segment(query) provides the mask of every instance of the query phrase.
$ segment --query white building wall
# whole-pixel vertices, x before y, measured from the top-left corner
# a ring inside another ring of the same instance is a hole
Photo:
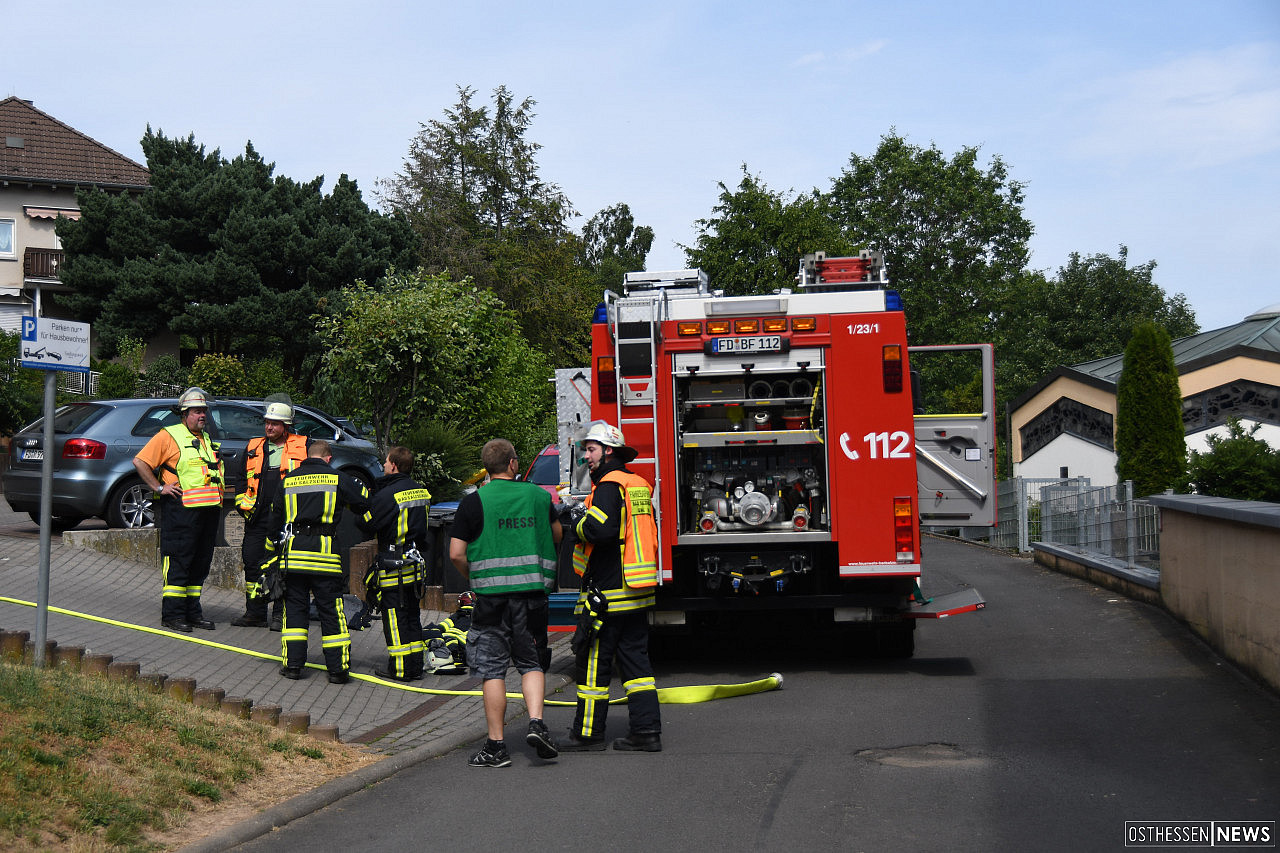
[[[1029,478],[1056,478],[1061,476],[1061,467],[1067,467],[1067,477],[1089,477],[1092,487],[1111,486],[1118,484],[1115,468],[1116,458],[1112,451],[1068,434],[1060,434],[1033,455],[1014,465],[1014,475]]]
[[[1217,435],[1225,439],[1228,435],[1228,429],[1224,424],[1194,433],[1186,436],[1186,448],[1189,454],[1193,450],[1205,454],[1209,450],[1207,438],[1211,435]],[[1264,441],[1273,449],[1280,448],[1280,426],[1263,423],[1254,437]],[[1257,422],[1241,418],[1241,424],[1247,435]]]

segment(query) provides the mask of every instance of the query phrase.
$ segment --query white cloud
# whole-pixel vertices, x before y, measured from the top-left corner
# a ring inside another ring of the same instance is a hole
[[[814,66],[829,64],[845,64],[852,63],[879,53],[888,45],[888,40],[881,39],[859,44],[833,54],[822,51],[811,52],[800,56],[792,62],[793,67]]]
[[[1186,56],[1170,62],[1118,76],[1094,80],[1081,97],[1072,121],[1081,133],[1068,147],[1073,155],[1085,158],[1100,158],[1122,166],[1139,159],[1160,158],[1179,170],[1223,165],[1280,149],[1280,53],[1273,44],[1255,44]]]

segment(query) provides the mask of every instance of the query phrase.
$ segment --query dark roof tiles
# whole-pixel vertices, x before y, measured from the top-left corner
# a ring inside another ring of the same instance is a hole
[[[1214,363],[1238,356],[1248,357],[1267,362],[1280,362],[1280,313],[1274,305],[1254,313],[1238,324],[1177,339],[1171,342],[1175,365],[1180,374],[1192,372]],[[1060,377],[1067,377],[1113,393],[1123,368],[1123,353],[1068,366],[1059,366],[1011,402],[1011,408],[1017,409]]]
[[[0,136],[4,137],[0,152],[0,179],[62,184],[66,183],[143,188],[149,185],[149,173],[146,168],[36,108],[31,102],[12,96],[0,101]]]

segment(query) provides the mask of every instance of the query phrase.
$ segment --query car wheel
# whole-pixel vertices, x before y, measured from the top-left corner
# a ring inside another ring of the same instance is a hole
[[[63,531],[71,529],[77,526],[84,520],[84,516],[54,516],[51,520],[53,530],[58,531]],[[28,515],[35,524],[40,525],[40,514],[37,512],[29,512]]]
[[[140,478],[134,477],[126,480],[114,490],[108,501],[105,518],[109,527],[133,529],[152,527],[155,522],[155,511],[150,490]]]

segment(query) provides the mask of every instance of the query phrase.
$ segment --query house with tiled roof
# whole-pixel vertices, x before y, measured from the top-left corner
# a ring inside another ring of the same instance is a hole
[[[108,191],[140,193],[149,187],[148,169],[36,108],[32,102],[15,96],[0,100],[0,238],[0,330],[18,332],[22,315],[59,316],[55,295],[65,291],[58,274],[63,255],[54,227],[58,217],[79,218],[76,189],[93,186]]]
[[[1183,402],[1183,419],[1187,450],[1206,451],[1208,435],[1225,435],[1228,418],[1237,417],[1247,429],[1260,424],[1256,437],[1280,449],[1280,303],[1259,310],[1238,324],[1174,340],[1172,346]],[[1029,478],[1088,477],[1094,487],[1117,484],[1115,445],[1116,387],[1123,367],[1123,353],[1071,366],[1059,367],[1010,404],[1013,474]]]

